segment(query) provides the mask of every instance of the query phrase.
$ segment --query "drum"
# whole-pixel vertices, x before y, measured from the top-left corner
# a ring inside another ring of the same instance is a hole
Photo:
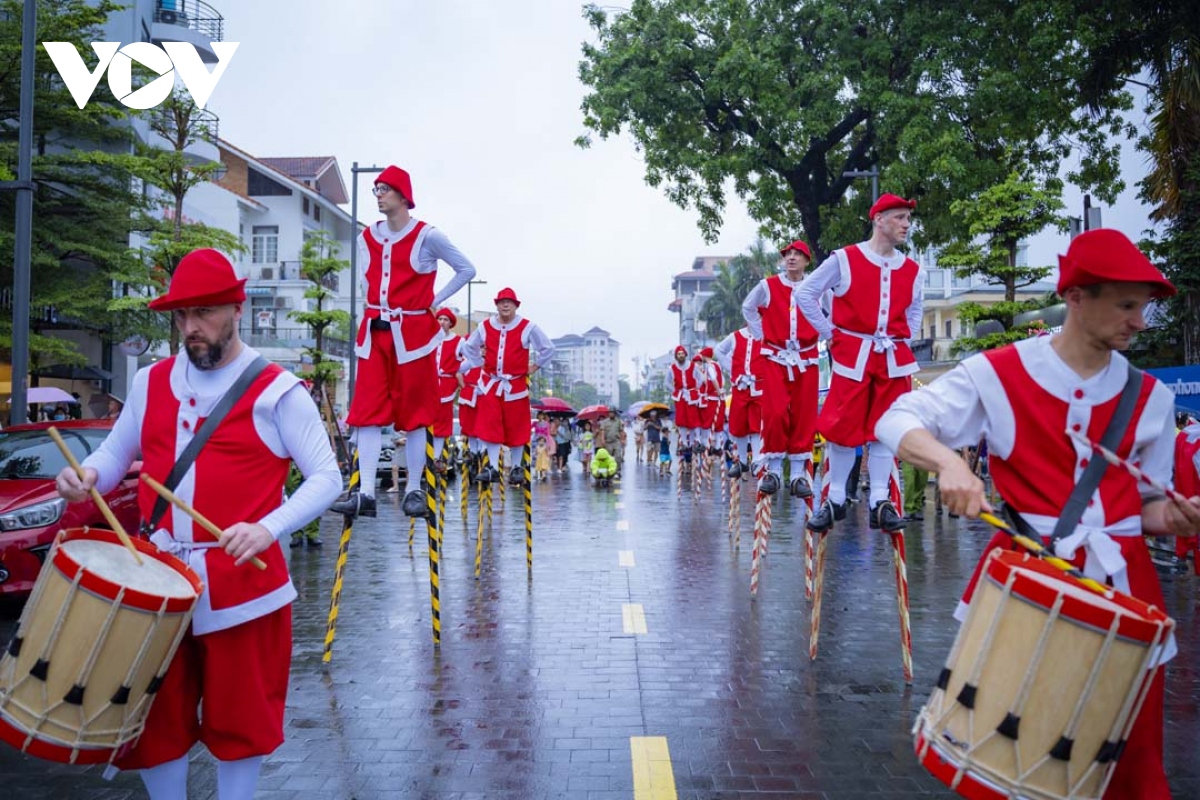
[[[143,541],[133,541],[144,562],[139,566],[113,532],[74,528],[60,533],[48,556],[21,617],[15,637],[0,660],[0,739],[31,755],[59,762],[85,764],[109,762],[123,752],[141,733],[149,707],[188,625],[203,587],[200,578],[180,560]]]
[[[963,625],[928,702],[919,715],[914,730],[917,755],[928,771],[963,796],[975,800],[1001,800],[1014,797],[1035,800],[1100,798],[1147,691],[1163,645],[1168,641],[1175,623],[1158,609],[1115,591],[1102,597],[1030,554],[996,550],[989,556]]]

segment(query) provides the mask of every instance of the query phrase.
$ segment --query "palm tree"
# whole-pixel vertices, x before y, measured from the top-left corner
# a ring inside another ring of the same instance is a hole
[[[744,298],[759,281],[775,272],[780,257],[760,238],[748,250],[727,262],[719,272],[712,286],[712,294],[706,301],[700,312],[700,318],[706,322],[711,338],[721,339],[744,325],[741,307]]]

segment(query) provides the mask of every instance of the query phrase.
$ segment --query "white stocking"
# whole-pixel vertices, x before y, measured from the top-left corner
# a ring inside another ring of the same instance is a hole
[[[856,456],[855,448],[838,445],[827,441],[826,448],[826,455],[829,465],[829,500],[834,503],[840,505],[846,502],[846,485],[853,467]]]
[[[376,474],[379,462],[382,443],[382,428],[375,426],[358,428],[356,432],[356,444],[359,454],[360,486],[361,495],[374,497],[376,484]]]
[[[151,800],[187,800],[188,758],[186,754],[179,758],[153,767],[140,770],[140,775]]]
[[[879,442],[871,442],[868,458],[869,496],[870,507],[874,507],[878,503],[889,499],[889,483],[894,461],[894,454]]]
[[[407,471],[405,493],[420,491],[426,456],[426,428],[418,428],[412,431],[405,432],[407,437],[406,452],[406,465]]]
[[[258,779],[263,757],[259,756],[233,761],[217,761],[218,800],[252,800]]]

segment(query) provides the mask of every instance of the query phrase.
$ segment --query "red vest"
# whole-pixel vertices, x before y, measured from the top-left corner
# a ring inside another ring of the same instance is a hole
[[[673,362],[671,366],[673,382],[673,388],[672,399],[677,402],[683,402],[691,404],[696,404],[696,386],[690,363],[683,368],[677,362]]]
[[[482,367],[475,367],[464,372],[464,384],[459,393],[459,401],[460,406],[474,407],[476,399],[476,390],[483,373]]]
[[[458,353],[462,338],[457,335],[450,335],[443,339],[438,346],[437,356],[439,379],[439,395],[442,403],[453,402],[455,393],[458,389],[457,372],[461,362]]]
[[[1010,402],[1015,424],[1013,451],[1005,459],[991,454],[989,464],[997,492],[1020,512],[1051,517],[1058,517],[1088,459],[1079,460],[1073,442],[1065,433],[1068,405],[1041,387],[1025,368],[1015,347],[1011,345],[983,353],[992,366]],[[1140,517],[1142,502],[1135,479],[1123,469],[1111,468],[1104,473],[1099,488],[1106,526],[1131,517]],[[1123,458],[1130,454],[1139,420],[1156,381],[1146,375],[1130,422],[1115,452]],[[1100,441],[1119,401],[1119,395],[1093,409],[1085,435],[1093,441]]]
[[[174,491],[222,530],[238,522],[256,522],[280,506],[290,461],[275,455],[259,437],[253,421],[254,404],[269,388],[281,394],[282,385],[273,387],[275,380],[292,378],[276,364],[271,364],[257,377],[205,444],[189,474],[194,476],[194,484],[185,478]],[[188,564],[198,571],[205,584],[207,600],[202,599],[193,624],[197,634],[217,630],[269,613],[291,601],[290,578],[282,550],[277,542],[259,555],[267,567],[261,571],[249,565],[234,567],[234,560],[218,547],[193,551]],[[143,472],[163,482],[200,421],[193,424],[181,416],[183,401],[175,395],[170,380],[176,356],[157,363],[150,368],[141,443]],[[168,511],[157,524],[179,542],[212,542],[214,537],[189,519],[185,529],[175,530],[178,514]],[[144,483],[139,486],[139,507],[143,519],[149,519],[158,495]]]
[[[761,369],[761,343],[741,329],[734,332],[734,349],[731,361],[731,371],[730,380],[734,391],[748,391],[754,398],[762,395],[762,389],[757,386],[757,377]]]
[[[851,279],[848,291],[840,296],[835,296],[832,305],[832,321],[835,326],[868,335],[875,334],[881,325],[885,325],[884,332],[887,336],[906,339],[912,336],[907,320],[907,311],[914,297],[916,282],[919,276],[919,265],[907,257],[900,268],[891,271],[877,266],[865,257],[857,245],[851,245],[844,249],[850,267]],[[888,301],[888,314],[885,322],[879,319],[883,299]],[[890,272],[886,288],[883,283],[884,272]]]
[[[762,321],[763,343],[777,347],[785,347],[790,340],[798,341],[801,350],[816,348],[819,335],[793,301],[793,289],[782,281],[781,276],[773,275],[765,280],[770,296],[769,304],[759,308]]]
[[[530,364],[530,351],[522,341],[523,334],[531,323],[523,318],[505,330],[498,329],[489,318],[480,324],[484,331],[483,376],[480,387],[486,393],[496,386],[501,396],[507,399],[519,399],[528,395],[528,372]]]
[[[370,226],[362,234],[369,256],[365,277],[367,284],[364,312],[357,335],[358,357],[370,357],[370,337],[369,324],[372,319],[389,318],[399,325],[399,335],[396,342],[398,359],[402,364],[433,351],[440,327],[436,319],[428,310],[433,303],[436,272],[422,273],[417,271],[421,243],[430,228],[423,222],[417,220],[411,231],[387,248],[374,235]]]
[[[1192,497],[1200,494],[1200,476],[1197,472],[1195,457],[1200,450],[1200,432],[1190,426],[1177,434],[1175,443],[1174,480],[1175,489],[1186,497]],[[1194,441],[1189,441],[1190,436],[1194,434],[1198,435]]]

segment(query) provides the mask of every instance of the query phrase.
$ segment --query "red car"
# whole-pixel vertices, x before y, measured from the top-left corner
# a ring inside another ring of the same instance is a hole
[[[97,449],[112,429],[113,420],[73,420],[13,426],[0,431],[0,595],[14,596],[27,595],[31,590],[54,538],[60,528],[110,527],[93,501],[69,504],[57,495],[54,476],[68,463],[46,429],[54,424],[79,462]],[[141,465],[136,463],[130,473],[105,499],[117,518],[132,536],[136,533],[139,520],[137,501],[137,474]]]

